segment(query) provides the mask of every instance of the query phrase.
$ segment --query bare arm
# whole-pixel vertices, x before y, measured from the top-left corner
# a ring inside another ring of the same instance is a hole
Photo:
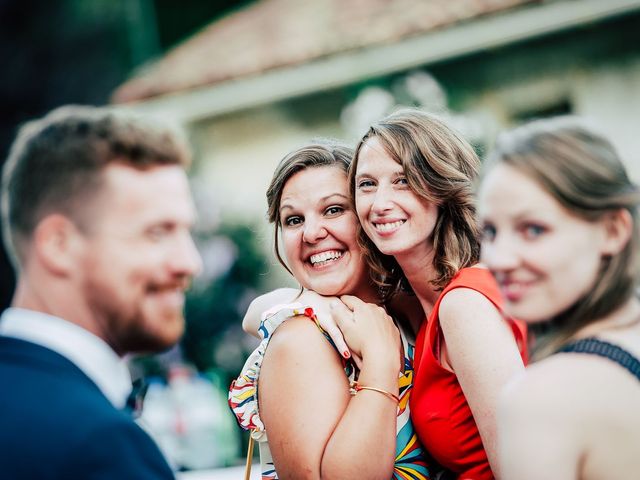
[[[259,395],[261,414],[268,432],[270,447],[279,476],[283,479],[357,478],[388,479],[392,476],[395,453],[396,403],[378,392],[362,391],[352,398],[349,394],[348,382],[338,355],[309,319],[297,317],[284,323],[273,336],[262,366]],[[360,376],[360,382],[397,393],[397,379],[400,366],[398,351],[397,329],[386,315],[360,306],[355,315],[368,316],[376,327],[370,333],[366,356]]]
[[[499,395],[506,384],[525,369],[511,328],[494,305],[483,295],[470,289],[460,288],[448,292],[441,302],[439,313],[446,353],[452,369],[456,375],[472,412],[482,440],[492,471],[497,478],[501,477],[497,455],[497,428],[496,415]]]
[[[540,371],[531,376],[528,370],[525,375],[508,385],[501,395],[498,411],[498,457],[501,472],[504,478],[519,480],[531,480],[545,478],[552,478],[560,480],[571,480],[581,476],[578,467],[584,462],[583,443],[584,432],[576,431],[575,413],[588,398],[574,398],[570,388],[566,388],[558,382],[548,381],[556,373]]]

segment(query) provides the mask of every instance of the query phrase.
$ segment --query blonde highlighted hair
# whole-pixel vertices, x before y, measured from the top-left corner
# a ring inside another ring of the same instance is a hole
[[[478,173],[480,162],[472,146],[441,119],[433,115],[414,109],[405,109],[392,114],[372,125],[356,146],[354,160],[351,165],[349,180],[352,198],[355,198],[355,178],[360,152],[368,140],[375,137],[379,140],[388,155],[403,167],[409,186],[414,193],[426,201],[438,205],[438,218],[431,238],[435,249],[433,261],[434,277],[430,281],[436,289],[442,290],[458,271],[477,262],[479,257],[479,229],[475,218],[474,183]],[[386,300],[399,291],[408,288],[407,282],[396,260],[391,256],[382,254],[359,226],[358,240],[371,270],[373,279],[380,288]]]

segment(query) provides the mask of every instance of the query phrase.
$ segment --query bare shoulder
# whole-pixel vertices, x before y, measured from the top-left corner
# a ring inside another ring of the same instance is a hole
[[[527,367],[524,373],[512,381],[505,389],[503,393],[503,400],[506,405],[516,405],[532,413],[538,410],[546,411],[550,405],[555,405],[556,399],[565,399],[567,394],[572,395],[574,391],[574,379],[572,375],[572,365],[558,358],[552,357]]]
[[[528,431],[532,438],[543,438],[553,434],[557,445],[573,444],[578,450],[582,449],[583,432],[581,422],[589,408],[584,404],[585,400],[575,387],[575,380],[572,376],[571,366],[554,358],[528,367],[508,384],[501,393],[498,410],[502,428],[510,431],[509,437],[521,437],[519,432]]]
[[[475,290],[468,288],[460,287],[447,292],[441,301],[439,311],[439,317],[441,322],[452,323],[462,322],[467,323],[475,319],[479,321],[485,321],[487,318],[499,320],[503,318],[496,306],[485,296],[481,293]]]
[[[565,424],[572,422],[580,423],[585,417],[595,421],[599,418],[611,420],[625,410],[624,404],[632,405],[640,400],[640,387],[632,376],[621,367],[610,360],[591,355],[579,354],[557,354],[528,367],[526,372],[506,388],[503,394],[503,404],[506,409],[516,408],[522,413],[533,415],[542,414],[554,417]],[[631,397],[634,401],[628,402]]]

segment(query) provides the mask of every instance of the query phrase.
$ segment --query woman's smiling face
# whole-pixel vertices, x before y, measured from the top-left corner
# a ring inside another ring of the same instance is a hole
[[[371,289],[368,271],[358,246],[356,237],[357,219],[350,205],[347,175],[339,166],[321,166],[304,169],[291,176],[284,186],[280,202],[279,218],[282,231],[282,240],[287,262],[295,277],[302,286],[324,295],[358,294],[358,292]]]
[[[478,196],[478,212],[483,231],[481,260],[489,267],[497,279],[511,315],[531,323],[544,321],[552,318],[567,309],[592,288],[596,280],[605,250],[606,229],[601,221],[588,221],[577,216],[565,208],[536,182],[521,172],[507,165],[498,165],[491,170],[483,181]]]
[[[409,187],[403,167],[388,154],[377,137],[371,137],[360,150],[355,177],[355,200],[358,217],[366,234],[383,254],[396,256],[396,260],[404,256],[424,256],[432,247],[432,236],[438,217],[438,206],[422,198]]]

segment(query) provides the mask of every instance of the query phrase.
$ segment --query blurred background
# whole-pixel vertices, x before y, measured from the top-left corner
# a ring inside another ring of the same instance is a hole
[[[115,104],[179,122],[187,131],[196,155],[191,177],[200,216],[196,237],[206,267],[195,283],[186,304],[187,332],[180,346],[162,355],[132,361],[134,375],[148,378],[149,388],[142,421],[163,447],[176,469],[193,471],[241,464],[246,434],[240,433],[226,405],[226,388],[257,341],[241,332],[240,323],[246,307],[255,296],[274,287],[296,285],[272,259],[271,231],[266,219],[265,191],[275,165],[286,153],[316,137],[332,137],[354,142],[371,123],[400,105],[415,106],[444,115],[484,154],[500,129],[537,117],[573,113],[591,117],[615,143],[635,180],[640,180],[640,0],[53,0],[0,0],[0,46],[4,69],[0,79],[0,157],[4,159],[19,124],[64,103]],[[0,259],[0,302],[7,307],[13,290],[13,277],[4,255]]]

